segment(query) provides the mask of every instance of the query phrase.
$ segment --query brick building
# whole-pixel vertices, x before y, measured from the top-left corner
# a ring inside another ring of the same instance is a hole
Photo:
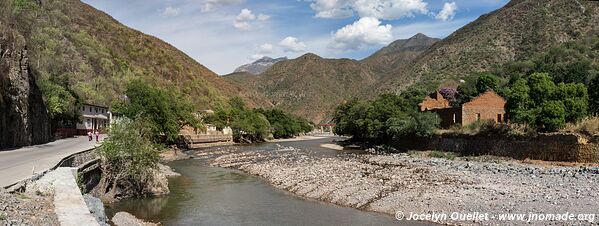
[[[424,111],[436,109],[442,109],[451,107],[450,102],[446,99],[437,91],[437,92],[433,93],[426,97],[425,98],[422,103],[419,104],[420,111]]]
[[[438,92],[427,97],[425,99],[419,106],[421,112],[428,111],[437,113],[441,119],[441,125],[444,129],[456,124],[467,125],[482,120],[491,120],[498,123],[506,122],[505,109],[506,101],[503,97],[490,90],[483,93],[461,106],[455,107],[450,106],[448,101],[441,96]]]

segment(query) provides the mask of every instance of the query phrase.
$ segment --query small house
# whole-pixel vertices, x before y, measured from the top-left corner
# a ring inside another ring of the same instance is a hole
[[[88,104],[84,104],[80,110],[82,118],[80,122],[76,124],[77,134],[84,135],[88,132],[101,131],[108,127],[110,122],[109,118],[109,114],[108,107],[96,105]]]
[[[464,126],[482,120],[493,121],[497,123],[502,123],[506,122],[506,114],[505,107],[507,103],[505,99],[491,90],[488,90],[466,103],[460,106],[453,107],[449,105],[449,101],[445,100],[437,91],[435,95],[427,96],[419,106],[422,112],[428,111],[437,113],[441,120],[441,127],[447,128],[457,124]]]

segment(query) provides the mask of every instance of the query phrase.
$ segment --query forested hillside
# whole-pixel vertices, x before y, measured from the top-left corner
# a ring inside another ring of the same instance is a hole
[[[252,96],[246,95],[245,89],[234,86],[171,45],[156,38],[126,27],[106,14],[78,0],[7,0],[0,2],[0,22],[22,33],[29,53],[31,70],[44,94],[45,99],[51,114],[55,118],[72,116],[78,103],[85,102],[103,105],[111,105],[116,100],[123,98],[124,86],[133,78],[141,78],[147,82],[156,86],[175,90],[193,102],[196,108],[201,109],[211,108],[225,104],[230,96],[241,95],[253,106],[268,106],[269,102],[257,95]]]

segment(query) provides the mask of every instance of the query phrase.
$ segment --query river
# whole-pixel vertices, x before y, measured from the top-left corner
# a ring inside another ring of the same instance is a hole
[[[118,202],[107,207],[106,211],[110,218],[118,211],[125,211],[147,221],[160,222],[164,225],[425,225],[425,223],[407,222],[399,222],[391,216],[342,207],[322,202],[305,200],[294,196],[284,191],[274,188],[259,178],[249,175],[237,170],[213,167],[208,164],[209,159],[191,159],[172,162],[169,165],[183,176],[168,180],[171,194],[165,197],[155,198],[132,199]],[[248,150],[270,151],[276,149],[278,145],[291,146],[309,152],[314,155],[337,155],[343,152],[322,148],[320,144],[331,142],[334,138],[276,143],[268,143],[253,145],[241,146],[241,151]]]

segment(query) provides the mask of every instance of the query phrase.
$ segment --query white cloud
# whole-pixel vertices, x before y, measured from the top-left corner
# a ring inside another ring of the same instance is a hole
[[[456,13],[457,8],[457,4],[455,2],[447,3],[448,2],[444,3],[443,8],[435,17],[437,20],[444,21],[452,20],[454,17]]]
[[[350,5],[350,1],[346,0],[316,0],[310,4],[311,8],[317,13],[315,17],[324,18],[345,18],[353,16],[353,12]]]
[[[255,61],[263,58],[265,55],[259,54],[254,54],[250,56],[249,59]]]
[[[219,7],[227,6],[232,5],[240,4],[244,2],[244,0],[203,0],[201,8],[202,12],[208,12],[213,10]]]
[[[262,58],[267,55],[271,54],[274,52],[274,48],[272,44],[268,43],[265,43],[257,47],[257,53],[250,56],[249,59],[254,60],[254,61]]]
[[[265,44],[260,45],[258,49],[258,53],[261,54],[266,55],[264,54],[269,54],[273,53],[273,45],[269,43],[265,43]]]
[[[333,36],[331,47],[343,50],[357,50],[364,46],[372,45],[387,44],[393,39],[392,30],[392,25],[381,25],[381,22],[377,18],[371,17],[363,17],[357,21],[342,28],[336,31]]]
[[[234,24],[233,22],[234,27],[243,30],[251,30],[252,26],[250,22],[255,20],[264,21],[268,20],[270,17],[269,15],[261,14],[260,13],[257,17],[256,15],[252,13],[252,11],[246,8],[243,8],[240,13],[235,19]]]
[[[171,6],[168,6],[162,11],[161,16],[166,17],[171,17],[176,16],[180,14],[180,10],[179,8],[175,8]]]
[[[404,17],[410,17],[417,13],[424,14],[428,13],[427,3],[422,0],[313,0],[310,6],[316,13],[316,17],[325,18],[345,18],[353,16],[354,12],[358,14],[361,17],[371,17],[388,20],[397,19]]]
[[[305,43],[304,42],[300,42],[297,38],[289,36],[282,40],[282,41],[278,44],[282,46],[284,51],[287,52],[301,52],[305,51],[306,47]]]
[[[258,20],[262,21],[266,21],[270,19],[271,17],[272,16],[268,15],[260,13],[257,18]]]

